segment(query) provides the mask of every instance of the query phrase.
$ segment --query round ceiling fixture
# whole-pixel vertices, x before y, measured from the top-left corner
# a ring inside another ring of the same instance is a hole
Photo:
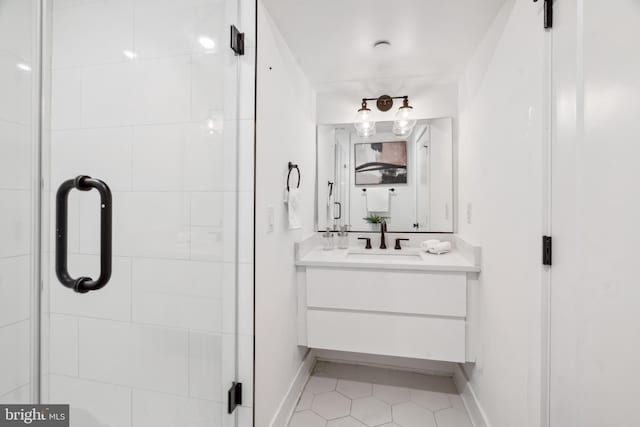
[[[373,48],[377,51],[383,52],[388,50],[391,46],[391,43],[387,40],[379,40],[374,43]]]

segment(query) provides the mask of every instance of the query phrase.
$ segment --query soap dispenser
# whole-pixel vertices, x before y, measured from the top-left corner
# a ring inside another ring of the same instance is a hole
[[[345,225],[341,225],[337,234],[337,245],[338,249],[348,249],[349,245],[349,226]]]
[[[322,234],[323,250],[333,250],[335,246],[334,239],[334,234],[332,231],[328,230]]]

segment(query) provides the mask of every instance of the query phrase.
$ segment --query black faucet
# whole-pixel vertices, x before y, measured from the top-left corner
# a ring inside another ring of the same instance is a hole
[[[381,227],[381,236],[380,249],[387,249],[385,237],[385,233],[387,230],[387,225],[385,220],[383,218],[380,223]]]

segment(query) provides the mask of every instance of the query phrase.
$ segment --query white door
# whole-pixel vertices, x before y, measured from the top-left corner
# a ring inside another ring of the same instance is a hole
[[[555,89],[552,188],[552,224],[554,240],[554,262],[551,278],[550,417],[551,427],[635,427],[640,425],[640,373],[637,368],[640,360],[640,281],[638,272],[640,243],[640,1],[634,0],[598,1],[586,0],[561,0],[555,2],[556,21],[553,36],[554,85]]]

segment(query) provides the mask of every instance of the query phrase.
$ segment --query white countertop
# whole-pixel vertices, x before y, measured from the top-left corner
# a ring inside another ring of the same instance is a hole
[[[364,250],[360,248],[325,250],[320,247],[310,250],[296,262],[296,266],[317,267],[346,268],[412,270],[471,272],[479,272],[480,268],[455,249],[448,253],[440,255],[430,254],[416,248],[409,248],[398,251],[392,248],[384,250],[376,249]],[[403,253],[414,256],[398,256]]]

